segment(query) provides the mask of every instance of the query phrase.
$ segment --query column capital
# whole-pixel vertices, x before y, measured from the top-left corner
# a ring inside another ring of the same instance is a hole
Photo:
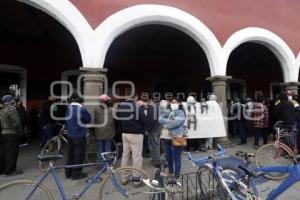
[[[293,86],[300,86],[300,82],[283,82],[285,83],[280,83],[281,86],[286,86],[284,87]]]
[[[206,78],[206,80],[208,80],[212,82],[217,81],[226,81],[233,78],[231,77],[233,76],[225,76],[221,75],[217,75],[215,76],[214,76]]]
[[[96,74],[103,73],[107,73],[108,69],[107,71],[107,68],[100,68],[84,67],[80,67],[80,71],[84,72],[82,73],[91,74]]]

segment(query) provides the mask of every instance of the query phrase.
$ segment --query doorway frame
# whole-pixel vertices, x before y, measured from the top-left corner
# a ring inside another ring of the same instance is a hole
[[[27,104],[27,69],[24,68],[19,66],[13,65],[4,64],[0,64],[0,72],[4,72],[18,74],[20,77],[20,99],[22,102],[25,108],[26,108]]]

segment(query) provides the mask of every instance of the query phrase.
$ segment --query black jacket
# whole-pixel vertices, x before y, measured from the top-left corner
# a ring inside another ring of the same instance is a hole
[[[49,100],[43,104],[39,117],[39,125],[42,127],[47,125],[48,124],[54,124],[55,122],[51,117],[51,111],[50,113],[51,105],[55,102],[53,101]]]
[[[118,120],[120,120],[121,129],[122,133],[139,134],[144,134],[145,130],[144,127],[146,123],[146,116],[143,108],[137,105],[134,101],[129,100],[121,103],[117,109],[117,114]]]
[[[274,111],[275,119],[278,121],[283,121],[283,125],[287,127],[291,127],[295,124],[296,120],[296,114],[295,109],[292,103],[290,102],[280,102],[275,108],[275,113]]]
[[[148,105],[146,120],[145,130],[149,132],[149,133],[153,133],[160,132],[162,128],[162,127],[158,120],[159,119],[159,115],[158,114],[159,110],[158,107],[159,107],[158,103],[153,103]]]

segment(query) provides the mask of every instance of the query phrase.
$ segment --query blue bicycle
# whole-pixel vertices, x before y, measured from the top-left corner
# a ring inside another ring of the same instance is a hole
[[[107,173],[107,175],[102,182],[99,189],[100,193],[97,199],[126,199],[135,195],[136,200],[146,197],[137,195],[140,194],[144,194],[148,197],[150,195],[145,192],[149,191],[149,187],[144,184],[140,184],[138,188],[137,188],[130,184],[130,180],[143,179],[149,179],[149,175],[143,170],[128,166],[116,169],[113,167],[118,154],[113,152],[108,152],[103,154],[102,152],[103,162],[99,163],[92,163],[76,165],[71,165],[56,167],[52,164],[56,161],[64,157],[61,155],[39,155],[38,157],[39,161],[45,162],[49,162],[49,169],[34,181],[28,180],[17,180],[0,186],[0,198],[8,200],[54,200],[53,193],[42,183],[48,175],[52,175],[62,200],[68,200],[68,199],[61,183],[56,173],[57,169],[85,167],[100,166],[104,161],[105,166],[97,171],[96,175],[87,183],[81,191],[73,195],[72,199],[76,200],[84,196],[84,195],[91,186],[99,180],[103,173]],[[107,194],[103,187],[107,182],[111,182],[113,187],[121,196],[121,198],[117,198],[114,194],[109,193]],[[125,183],[123,178],[126,171],[127,175],[127,182]],[[137,174],[139,176],[132,176]],[[123,183],[121,180],[122,177]]]
[[[271,200],[275,199],[281,194],[285,191],[291,186],[298,181],[300,181],[300,165],[299,158],[300,160],[300,155],[294,155],[292,156],[288,156],[287,159],[290,159],[293,163],[293,165],[285,166],[273,166],[257,168],[253,168],[253,166],[247,165],[240,165],[239,167],[244,173],[245,174],[241,176],[240,175],[238,179],[243,178],[248,185],[249,188],[254,192],[256,199],[259,199],[259,195],[256,188],[256,184],[257,178],[268,173],[287,173],[288,177],[276,188],[275,188],[267,195],[266,200]],[[240,180],[235,180],[238,181]]]
[[[232,176],[236,177],[236,173],[234,167],[231,171],[230,165],[226,167],[226,170],[223,170],[222,166],[225,166],[220,161],[224,159],[231,158],[225,154],[225,150],[218,144],[218,151],[211,155],[196,159],[192,157],[191,153],[187,154],[190,161],[191,160],[193,165],[198,167],[198,179],[200,190],[200,199],[215,200],[237,200],[236,194],[231,190],[230,185],[232,181]],[[241,183],[244,188],[248,187]]]

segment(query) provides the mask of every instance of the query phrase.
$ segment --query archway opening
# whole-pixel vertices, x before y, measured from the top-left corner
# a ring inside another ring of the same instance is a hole
[[[1,87],[0,93],[3,94],[10,90],[9,86],[15,85],[15,89],[25,91],[26,97],[22,97],[23,92],[19,92],[21,99],[26,98],[28,111],[35,106],[39,109],[50,94],[50,84],[55,80],[61,80],[62,72],[69,70],[78,69],[82,64],[79,48],[71,33],[61,24],[53,18],[42,11],[25,4],[15,1],[2,1],[0,9],[0,50],[1,54],[0,59],[0,65],[6,66],[4,71],[2,70],[1,74],[10,74],[15,72],[14,66],[18,66],[24,69],[27,73],[26,77],[13,78],[13,83],[6,83],[6,87]],[[61,92],[61,86],[55,87],[55,92],[58,96]],[[17,91],[15,94],[18,95]],[[20,79],[25,79],[25,81]]]
[[[281,65],[277,57],[266,47],[264,45],[252,42],[247,42],[238,46],[231,54],[228,61],[227,66],[227,74],[233,77],[229,82],[227,90],[227,96],[230,100],[236,97],[243,98],[247,96],[252,97],[253,100],[258,96],[262,96],[266,98],[274,98],[282,92],[282,86],[279,84],[283,82],[283,74],[282,70]]]
[[[168,98],[171,94],[185,100],[188,95],[192,93],[197,96],[198,100],[211,91],[211,84],[205,79],[211,75],[207,58],[202,48],[190,37],[178,29],[164,25],[145,25],[134,28],[124,33],[115,39],[108,50],[104,65],[108,70],[109,89],[115,81],[122,80],[132,81],[136,89],[136,93],[147,99],[146,93],[157,100]],[[121,95],[128,94],[128,89],[125,85],[116,89]]]

